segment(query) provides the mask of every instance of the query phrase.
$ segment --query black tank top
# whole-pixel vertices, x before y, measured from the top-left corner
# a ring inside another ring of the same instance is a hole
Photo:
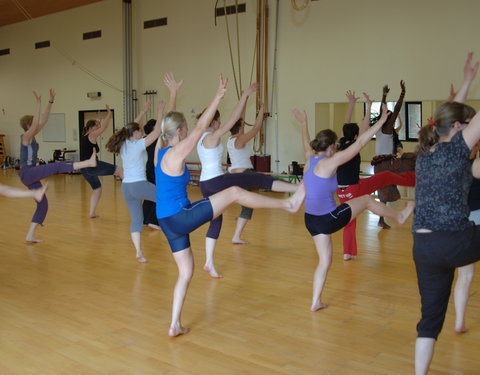
[[[87,135],[81,137],[80,158],[81,161],[86,160],[88,160],[92,155],[94,148],[96,151],[98,155],[99,152],[99,147],[97,143],[91,143]]]

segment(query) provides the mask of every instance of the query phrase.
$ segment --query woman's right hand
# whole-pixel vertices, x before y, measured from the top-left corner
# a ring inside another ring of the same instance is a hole
[[[222,74],[220,74],[219,81],[219,85],[217,89],[216,96],[217,98],[222,99],[224,96],[227,90],[227,88],[228,78],[224,78]]]

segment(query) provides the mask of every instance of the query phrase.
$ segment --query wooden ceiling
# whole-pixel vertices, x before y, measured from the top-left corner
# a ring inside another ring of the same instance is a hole
[[[0,0],[0,27],[3,26],[20,22],[33,18],[35,18],[85,5],[100,1],[102,0]]]

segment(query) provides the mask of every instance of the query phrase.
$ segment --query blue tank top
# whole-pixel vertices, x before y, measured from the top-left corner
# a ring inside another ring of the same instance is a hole
[[[309,165],[308,169],[304,174],[303,180],[306,188],[305,209],[306,213],[319,216],[326,214],[332,211],[336,208],[336,202],[334,198],[334,194],[338,187],[336,174],[335,174],[328,178],[317,177],[314,173],[315,167],[320,160],[327,156],[315,157],[317,156],[310,156]]]
[[[35,166],[37,162],[39,145],[38,144],[35,139],[32,139],[31,143],[27,146],[23,145],[22,139],[23,135],[21,136],[20,155],[20,167],[33,166]]]
[[[170,176],[164,173],[161,169],[161,161],[167,151],[171,146],[167,147],[167,148],[159,150],[158,153],[157,164],[155,168],[156,190],[156,210],[157,218],[163,218],[171,216],[181,211],[185,207],[190,204],[187,193],[186,187],[190,178],[190,174],[188,168],[184,165],[184,173],[179,176]]]

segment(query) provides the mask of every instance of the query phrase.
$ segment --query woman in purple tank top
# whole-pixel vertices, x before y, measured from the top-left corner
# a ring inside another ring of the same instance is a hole
[[[355,198],[336,207],[334,196],[337,189],[336,171],[338,167],[355,157],[387,120],[388,112],[383,105],[382,117],[377,123],[362,134],[357,139],[351,146],[344,150],[336,152],[336,146],[337,136],[331,129],[321,130],[310,143],[306,113],[295,109],[293,113],[302,126],[302,133],[304,149],[306,154],[306,162],[304,176],[304,182],[306,190],[305,207],[305,224],[313,238],[319,258],[319,263],[314,273],[313,284],[313,295],[310,311],[316,311],[329,306],[321,301],[321,295],[331,263],[332,253],[332,247],[331,234],[341,229],[366,209],[371,211],[378,215],[389,217],[403,225],[415,206],[411,201],[403,211],[396,211],[378,202],[368,195]]]

